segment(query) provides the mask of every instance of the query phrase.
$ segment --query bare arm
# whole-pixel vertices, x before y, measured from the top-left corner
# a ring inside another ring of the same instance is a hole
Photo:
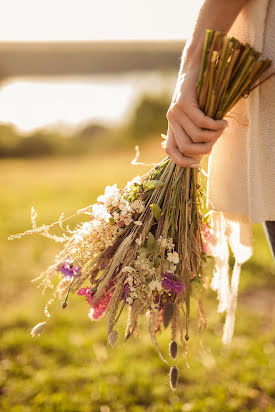
[[[172,101],[167,113],[168,126],[166,148],[167,153],[178,165],[186,167],[196,167],[200,166],[199,162],[202,155],[210,153],[214,144],[221,135],[224,129],[229,124],[224,120],[214,120],[208,117],[199,109],[196,94],[196,83],[198,79],[206,29],[220,30],[227,33],[237,16],[244,6],[249,0],[205,0],[200,10],[194,29],[192,37],[186,44],[182,57],[176,86]]]

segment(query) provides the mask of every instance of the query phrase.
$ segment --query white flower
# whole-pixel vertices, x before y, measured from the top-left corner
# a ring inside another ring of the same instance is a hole
[[[117,184],[112,185],[114,186],[106,186],[105,189],[104,195],[100,195],[97,199],[98,201],[103,203],[106,208],[112,205],[113,201],[116,201],[119,197],[119,189],[117,188]]]
[[[131,186],[135,183],[140,184],[141,182],[141,178],[140,176],[136,176],[136,177],[132,179],[133,180],[127,182],[126,186],[126,190],[129,191],[131,190]]]
[[[161,236],[160,236],[158,240],[159,244],[160,242],[161,247],[163,247],[170,250],[175,246],[173,242],[173,238],[165,238]]]
[[[131,211],[130,206],[128,202],[127,203],[124,201],[119,204],[119,209],[121,210],[121,214],[122,216],[126,216],[128,214],[132,214],[130,213]]]
[[[109,220],[111,216],[111,214],[107,212],[106,208],[104,205],[94,204],[92,207],[92,212],[94,217],[100,220],[105,220],[103,221],[109,222]]]
[[[150,285],[148,285],[151,290],[153,290],[157,289],[159,292],[162,288],[162,285],[160,281],[156,280],[152,280],[149,284]]]
[[[133,298],[132,297],[128,297],[126,300],[129,304],[133,302]]]
[[[141,221],[134,221],[134,224],[138,226],[142,226],[143,224],[143,222]]]
[[[167,255],[167,260],[170,262],[177,264],[179,263],[179,257],[177,252],[175,251],[173,252],[168,252]]]
[[[48,322],[41,322],[43,323],[39,323],[32,329],[31,334],[32,337],[36,336],[40,336],[40,335],[44,330],[47,323]]]
[[[144,211],[145,207],[144,202],[141,200],[136,200],[130,204],[131,210],[138,213],[142,213]]]
[[[124,217],[123,221],[127,227],[133,220],[132,217],[128,216],[126,218]]]
[[[129,272],[130,273],[135,271],[135,269],[133,267],[129,266],[124,266],[122,269],[123,274],[125,272]]]
[[[114,211],[113,213],[113,217],[115,221],[121,220],[120,219],[120,214],[118,212]]]

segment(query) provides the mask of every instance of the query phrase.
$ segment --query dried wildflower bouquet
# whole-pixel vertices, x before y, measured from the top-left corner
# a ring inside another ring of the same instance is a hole
[[[86,214],[90,218],[72,231],[64,229],[63,237],[50,234],[50,230],[58,225],[63,229],[64,218],[48,226],[37,227],[35,222],[36,212],[32,211],[33,229],[10,238],[20,237],[30,233],[36,233],[65,242],[65,247],[56,257],[54,263],[34,281],[40,280],[39,286],[43,286],[43,293],[48,287],[53,289],[53,297],[62,301],[62,307],[66,309],[69,295],[73,293],[85,298],[90,307],[89,317],[92,321],[107,317],[108,343],[113,347],[120,337],[116,328],[119,317],[125,307],[128,309],[128,319],[125,332],[125,341],[136,331],[139,316],[146,315],[148,319],[148,327],[152,340],[161,359],[170,366],[170,387],[175,390],[178,376],[178,368],[170,364],[163,356],[159,348],[156,338],[163,328],[171,327],[170,357],[176,360],[179,340],[183,346],[183,353],[186,353],[186,342],[189,338],[190,295],[196,299],[199,318],[199,330],[207,324],[203,308],[202,296],[204,289],[204,269],[209,251],[208,243],[211,232],[203,216],[202,204],[204,199],[200,186],[198,169],[180,168],[168,156],[144,175],[131,181],[122,189],[118,189],[116,185],[106,187],[104,195],[98,197],[97,203],[79,211]],[[271,61],[262,59],[260,53],[221,32],[207,30],[198,87],[198,96],[200,108],[208,115],[216,119],[221,119],[243,95],[247,94],[260,75],[269,67]],[[32,335],[39,335],[44,329],[46,321],[37,325],[32,331]],[[56,277],[59,282],[56,286]]]

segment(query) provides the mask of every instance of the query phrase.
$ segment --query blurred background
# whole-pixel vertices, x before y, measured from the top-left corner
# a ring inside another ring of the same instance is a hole
[[[65,311],[54,304],[48,309],[54,313],[44,334],[39,338],[32,338],[29,333],[34,325],[45,320],[44,306],[51,296],[49,292],[43,295],[30,280],[46,269],[62,246],[37,235],[8,242],[8,236],[31,228],[30,211],[33,205],[38,213],[38,224],[54,222],[62,212],[69,215],[95,201],[108,183],[122,185],[136,175],[147,171],[148,166],[131,166],[136,143],[141,147],[141,161],[149,163],[158,161],[165,155],[160,145],[160,134],[167,131],[166,112],[170,104],[176,81],[182,51],[186,40],[191,33],[202,0],[193,0],[191,4],[181,0],[100,1],[86,0],[70,1],[11,0],[2,3],[0,31],[0,266],[1,273],[0,410],[13,412],[42,411],[158,412],[175,411],[275,411],[274,360],[275,332],[274,328],[275,306],[274,264],[261,225],[254,225],[254,256],[243,266],[234,340],[230,348],[224,348],[221,341],[224,316],[216,313],[217,305],[215,292],[208,290],[204,299],[209,328],[203,334],[204,350],[200,347],[196,319],[196,304],[192,301],[191,318],[192,331],[189,342],[188,367],[180,353],[177,365],[180,370],[178,390],[174,393],[170,390],[167,367],[160,361],[151,343],[145,322],[139,325],[139,334],[113,348],[106,347],[106,326],[104,321],[91,323],[88,317],[88,307],[84,301],[72,296]],[[163,331],[158,340],[162,351],[168,359],[169,332]],[[122,337],[127,317],[121,316],[119,328]]]

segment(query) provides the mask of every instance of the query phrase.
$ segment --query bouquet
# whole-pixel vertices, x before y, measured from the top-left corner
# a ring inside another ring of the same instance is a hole
[[[148,321],[148,329],[153,343],[162,361],[170,366],[169,376],[171,389],[175,391],[178,378],[178,368],[165,359],[158,346],[157,334],[170,326],[171,336],[169,355],[172,360],[176,360],[179,341],[186,355],[189,333],[190,297],[195,297],[198,309],[199,332],[208,325],[203,306],[203,293],[205,289],[205,274],[211,259],[211,236],[215,236],[209,226],[205,212],[200,173],[197,169],[179,167],[167,156],[143,176],[138,176],[121,189],[116,185],[106,187],[104,195],[99,196],[96,203],[78,211],[88,217],[85,221],[71,230],[63,225],[69,218],[61,217],[56,223],[36,227],[36,211],[32,209],[32,229],[9,238],[19,238],[24,235],[35,233],[66,243],[64,247],[57,255],[52,265],[33,281],[40,281],[38,286],[43,288],[43,294],[47,288],[53,289],[53,299],[59,299],[63,308],[67,308],[69,296],[74,293],[86,300],[89,306],[89,317],[92,322],[106,317],[108,344],[113,346],[120,340],[116,325],[124,308],[128,308],[128,316],[124,339],[128,340],[136,330],[139,317],[145,315]],[[228,38],[223,32],[207,30],[200,74],[197,85],[199,106],[210,118],[221,119],[238,102],[241,97],[247,95],[257,80],[272,62],[261,58],[261,54],[248,45],[244,45],[234,38]],[[31,332],[32,336],[40,335],[48,322],[42,322],[35,326]],[[61,237],[51,233],[51,229],[58,226],[64,231]],[[46,306],[45,315],[50,316]]]

